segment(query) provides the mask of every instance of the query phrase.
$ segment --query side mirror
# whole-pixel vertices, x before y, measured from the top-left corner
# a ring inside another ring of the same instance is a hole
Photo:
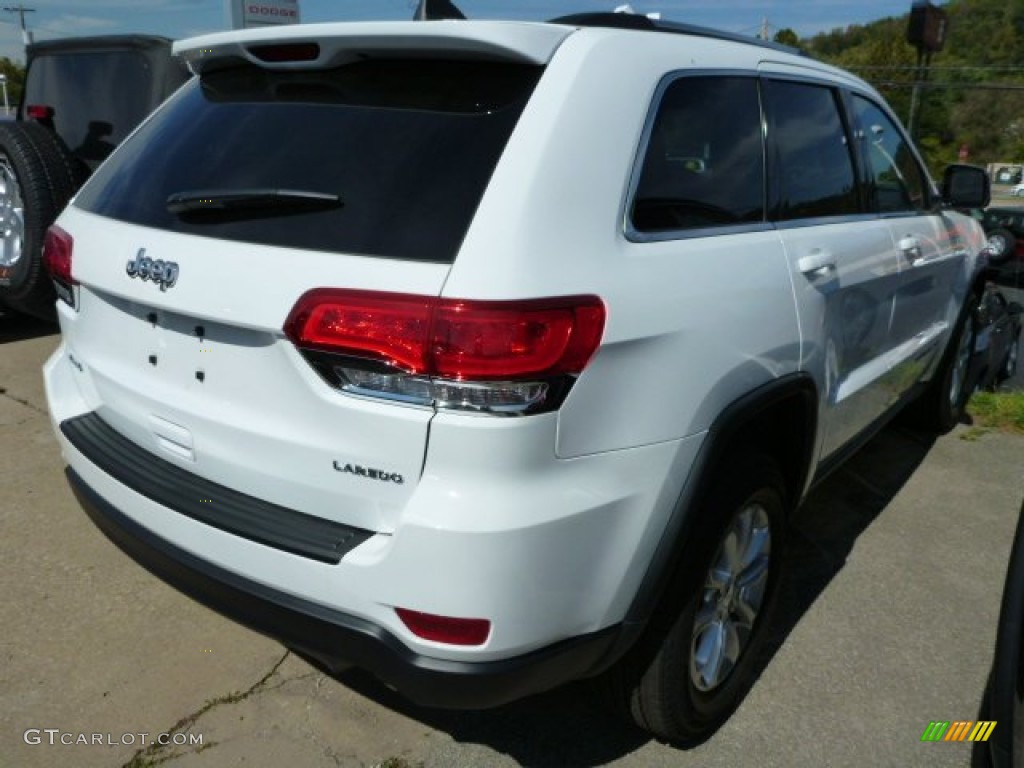
[[[944,172],[942,187],[942,200],[948,205],[954,208],[982,208],[987,207],[991,199],[991,193],[989,177],[984,169],[974,166],[959,164],[954,164],[947,167]]]

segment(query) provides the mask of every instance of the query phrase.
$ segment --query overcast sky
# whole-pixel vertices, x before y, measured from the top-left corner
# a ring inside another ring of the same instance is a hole
[[[227,28],[225,0],[21,0],[21,5],[36,10],[25,14],[25,23],[38,39],[59,37],[126,33],[152,33],[176,39]],[[662,12],[663,18],[726,29],[730,31],[754,34],[766,18],[772,31],[789,26],[802,36],[908,12],[912,1],[868,0],[819,0],[799,2],[773,2],[769,0],[689,0],[637,0],[631,4],[639,12]],[[575,3],[537,0],[455,0],[470,18],[543,19],[588,10],[610,10],[625,0],[580,0]],[[413,0],[299,0],[302,22],[410,18],[417,2]],[[0,12],[0,55],[24,61],[18,13]]]

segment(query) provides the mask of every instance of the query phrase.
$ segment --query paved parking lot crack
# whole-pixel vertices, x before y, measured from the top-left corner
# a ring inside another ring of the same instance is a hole
[[[17,403],[25,406],[45,416],[48,412],[44,409],[23,398],[18,397],[9,393],[5,387],[0,386],[0,395]]]
[[[151,768],[178,758],[187,754],[195,754],[214,747],[218,742],[211,741],[185,747],[173,743],[175,734],[188,734],[198,720],[210,711],[221,706],[239,703],[264,690],[290,655],[290,651],[286,651],[267,673],[245,691],[236,691],[208,700],[196,711],[180,719],[170,728],[163,732],[167,736],[166,743],[155,742],[144,748],[137,751],[121,768]]]

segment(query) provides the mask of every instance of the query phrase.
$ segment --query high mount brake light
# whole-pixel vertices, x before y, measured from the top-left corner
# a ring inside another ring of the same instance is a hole
[[[314,61],[320,57],[320,46],[313,42],[300,42],[298,43],[281,43],[265,45],[252,45],[248,47],[248,51],[257,58],[268,63],[293,62],[303,62]]]
[[[605,307],[594,295],[517,301],[479,301],[348,290],[318,289],[305,294],[295,305],[285,325],[286,335],[306,353],[327,353],[316,367],[342,388],[356,393],[446,407],[499,412],[533,412],[550,400],[551,388],[564,389],[565,379],[581,373],[597,350],[604,329]]]

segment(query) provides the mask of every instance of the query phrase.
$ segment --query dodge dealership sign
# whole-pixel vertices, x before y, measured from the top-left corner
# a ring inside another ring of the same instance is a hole
[[[284,24],[296,24],[301,21],[298,0],[226,0],[229,16],[229,24],[231,28],[248,28]]]

